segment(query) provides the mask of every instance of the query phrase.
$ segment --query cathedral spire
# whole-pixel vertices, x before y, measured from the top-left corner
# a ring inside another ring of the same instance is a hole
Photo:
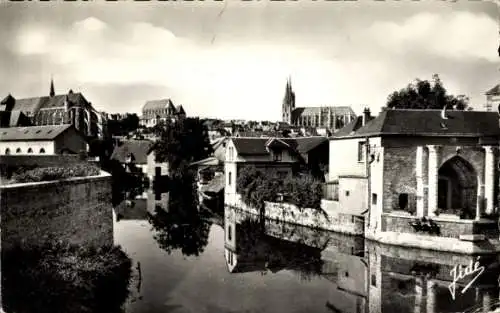
[[[55,91],[54,86],[53,77],[51,77],[50,91],[49,95],[51,96],[49,97],[54,97],[55,95]]]

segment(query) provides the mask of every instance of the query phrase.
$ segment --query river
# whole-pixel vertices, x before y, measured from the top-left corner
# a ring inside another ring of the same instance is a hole
[[[242,312],[277,313],[343,312],[347,313],[412,312],[426,313],[443,312],[487,312],[497,306],[499,298],[498,277],[500,273],[497,258],[479,258],[478,264],[484,271],[470,274],[459,280],[453,297],[449,287],[453,280],[451,271],[456,264],[464,266],[477,261],[477,257],[385,246],[366,241],[362,238],[343,235],[267,220],[263,221],[241,211],[227,208],[218,214],[211,212],[196,212],[192,208],[175,212],[169,209],[159,210],[154,218],[148,218],[148,199],[139,199],[123,203],[114,209],[119,217],[115,223],[115,242],[123,248],[140,268],[132,285],[130,298],[125,307],[126,313],[183,312],[204,313]]]

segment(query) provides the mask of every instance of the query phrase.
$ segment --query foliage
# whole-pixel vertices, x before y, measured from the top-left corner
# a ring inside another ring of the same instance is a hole
[[[319,208],[323,194],[322,183],[310,175],[303,175],[296,177],[290,175],[286,177],[279,177],[276,173],[269,174],[265,174],[257,169],[253,166],[249,166],[242,169],[238,176],[237,183],[238,192],[242,195],[242,199],[244,203],[262,210],[264,206],[264,201],[276,201],[277,194],[283,194],[287,196],[287,202],[294,204],[300,208]]]
[[[467,109],[469,100],[466,96],[462,95],[457,96],[449,95],[443,85],[438,75],[435,74],[432,81],[417,79],[415,83],[409,85],[405,88],[394,92],[388,97],[387,106],[388,108],[411,109],[441,109],[445,107],[449,109],[463,110]]]
[[[9,312],[19,312],[61,313],[72,312],[78,313],[89,312],[120,312],[120,308],[128,295],[128,286],[131,273],[131,260],[119,247],[113,246],[102,247],[98,249],[67,245],[60,243],[47,243],[41,246],[34,246],[27,244],[20,244],[7,250],[2,250],[2,278],[3,306]]]
[[[70,164],[62,166],[56,167],[44,167],[36,168],[25,171],[19,171],[15,173],[12,177],[13,181],[17,183],[35,182],[56,180],[69,178],[74,177],[95,176],[100,174],[100,169],[96,166],[91,164],[85,163],[79,163],[75,164]]]
[[[101,160],[104,160],[109,158],[110,157],[114,147],[113,146],[113,141],[110,139],[94,139],[89,142],[89,156],[99,156]]]
[[[154,132],[159,138],[154,148],[157,162],[168,162],[172,171],[184,172],[188,165],[194,161],[203,159],[211,155],[213,150],[209,140],[207,128],[199,118],[187,118],[181,120],[169,121],[159,124],[154,128]]]
[[[126,135],[131,132],[133,132],[137,130],[139,126],[139,117],[135,113],[133,114],[127,113],[126,117],[120,120],[108,120],[108,131],[111,136],[117,136]]]
[[[208,216],[205,212],[198,212],[198,206],[196,184],[193,174],[188,172],[181,176],[177,176],[173,177],[170,185],[168,211],[163,210],[161,207],[156,208],[155,216],[150,216],[150,222],[155,232],[154,238],[162,249],[170,253],[174,250],[180,250],[185,256],[197,256],[201,254],[208,243],[208,239],[211,223],[207,220]]]

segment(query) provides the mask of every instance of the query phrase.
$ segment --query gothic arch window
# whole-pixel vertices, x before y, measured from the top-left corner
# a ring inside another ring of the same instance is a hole
[[[45,153],[45,149],[44,148],[40,148],[40,153]]]
[[[17,148],[16,151],[16,153],[21,153],[22,152],[21,148]]]
[[[8,148],[5,149],[5,154],[8,155],[10,154],[10,149]]]
[[[29,153],[33,153],[33,152],[32,148],[28,148],[27,152]]]

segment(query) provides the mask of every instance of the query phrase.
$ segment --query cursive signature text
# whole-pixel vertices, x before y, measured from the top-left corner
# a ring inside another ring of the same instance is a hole
[[[464,294],[468,289],[479,277],[484,271],[484,267],[480,265],[478,261],[473,262],[472,259],[469,264],[465,266],[459,265],[455,265],[451,271],[450,270],[450,274],[453,278],[452,282],[448,288],[451,294],[453,300],[455,300],[456,286],[457,282],[461,279],[473,274],[476,274],[464,288],[461,293]]]

